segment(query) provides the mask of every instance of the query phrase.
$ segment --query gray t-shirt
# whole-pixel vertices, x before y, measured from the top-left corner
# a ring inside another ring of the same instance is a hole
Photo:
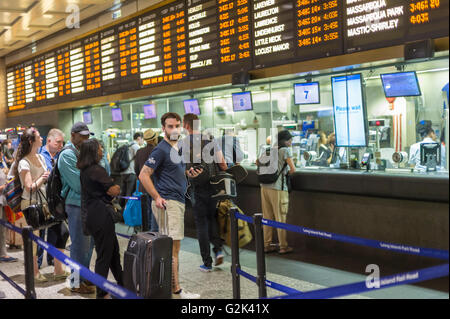
[[[262,188],[263,187],[278,190],[282,190],[286,191],[288,190],[287,185],[287,180],[285,176],[289,171],[290,169],[288,165],[286,165],[286,166],[283,171],[279,176],[276,182],[272,184],[260,184]],[[278,150],[278,172],[281,172],[280,171],[286,163],[287,158],[292,158],[292,149],[287,147],[283,147]]]

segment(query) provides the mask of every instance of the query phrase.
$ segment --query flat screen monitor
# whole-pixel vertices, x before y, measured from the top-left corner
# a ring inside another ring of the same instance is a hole
[[[191,113],[196,115],[200,115],[200,111],[199,104],[197,99],[191,99],[187,100],[184,100],[183,102],[184,104],[185,114],[187,114]]]
[[[318,82],[309,82],[307,83],[298,83],[294,84],[294,100],[296,105],[311,104],[320,104],[320,91]]]
[[[380,75],[384,91],[386,97],[397,97],[416,96],[420,96],[421,92],[417,76],[415,71],[408,72],[404,72],[384,74]]]
[[[234,112],[245,111],[249,111],[253,110],[252,98],[250,90],[245,92],[237,93],[232,93],[233,110]]]
[[[341,147],[362,147],[367,146],[367,142],[366,113],[363,96],[361,74],[355,74],[351,75],[332,77],[332,86],[333,108],[336,142],[336,146]]]
[[[122,112],[121,108],[112,108],[111,111],[112,117],[112,121],[115,122],[119,122],[123,121]]]
[[[93,123],[92,116],[91,112],[90,111],[86,111],[84,112],[83,113],[83,122],[86,124],[91,124]]]
[[[420,146],[420,165],[425,166],[426,166],[428,170],[435,170],[436,166],[440,166],[441,164],[441,148],[439,143],[421,143]]]
[[[156,109],[155,104],[148,104],[143,106],[144,116],[145,119],[152,119],[156,118]]]

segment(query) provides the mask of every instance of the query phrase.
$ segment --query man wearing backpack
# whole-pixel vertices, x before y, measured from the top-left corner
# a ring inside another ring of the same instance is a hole
[[[49,131],[47,135],[46,144],[41,148],[40,153],[44,158],[46,162],[48,169],[52,170],[57,160],[60,151],[62,150],[64,142],[64,133],[58,129],[54,128]],[[65,225],[58,224],[46,229],[40,230],[40,237],[45,240],[45,234],[47,231],[47,242],[55,246],[57,236],[56,232],[62,233],[61,227],[65,228]],[[41,268],[43,259],[44,251],[42,247],[38,246],[38,267]],[[47,253],[47,265],[53,265],[54,258],[51,254]]]
[[[122,160],[121,166],[120,170],[114,166],[114,170],[117,172],[119,170],[120,175],[120,187],[122,191],[121,196],[131,196],[135,190],[137,178],[135,172],[135,159],[137,151],[139,150],[144,143],[143,135],[142,132],[136,132],[133,137],[133,142],[128,147],[128,159],[128,164],[123,164],[127,161]],[[124,207],[126,203],[126,200],[122,199],[120,201],[121,206]],[[126,167],[123,171],[123,169],[126,165]]]
[[[65,208],[68,218],[69,232],[71,240],[70,254],[70,258],[89,269],[91,259],[94,245],[92,237],[84,235],[83,231],[81,213],[81,193],[80,172],[77,167],[77,158],[79,154],[79,149],[82,143],[92,134],[85,123],[78,122],[73,125],[71,132],[71,140],[67,144],[64,150],[60,153],[57,165],[61,175],[62,187],[61,196],[65,198]],[[76,274],[72,273],[70,284],[72,292],[84,294],[90,294],[95,293],[95,287],[82,277],[79,282]]]
[[[295,171],[295,167],[292,160],[292,136],[288,130],[283,130],[278,133],[277,142],[273,147],[269,147],[261,154],[256,163],[258,167],[257,173],[261,188],[261,204],[264,219],[274,220],[285,224],[288,211],[289,202],[288,179],[288,175],[292,175]],[[273,228],[268,226],[263,226],[264,238],[264,252],[269,253],[277,250],[272,244],[272,238]],[[277,229],[277,233],[279,242],[279,254],[284,254],[292,252],[292,248],[288,246],[286,232],[284,229]],[[269,157],[268,165],[265,165]]]
[[[215,255],[215,267],[223,263],[223,256],[222,250],[223,242],[219,235],[216,205],[217,207],[217,200],[212,199],[213,191],[210,182],[210,178],[215,175],[219,169],[223,171],[227,170],[227,165],[221,149],[217,142],[199,131],[199,119],[197,115],[189,113],[184,115],[183,122],[183,128],[187,131],[188,136],[180,142],[180,151],[186,164],[186,170],[202,164],[203,173],[196,177],[189,179],[193,189],[191,193],[193,204],[193,211],[197,230],[197,234],[203,263],[199,268],[200,271],[207,272],[212,271],[212,261],[210,249],[210,244],[212,244]]]

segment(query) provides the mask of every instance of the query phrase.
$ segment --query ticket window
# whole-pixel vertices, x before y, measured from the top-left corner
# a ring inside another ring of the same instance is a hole
[[[434,142],[446,145],[444,136],[448,121],[447,115],[448,96],[444,89],[448,82],[448,59],[438,59],[440,60],[409,64],[401,68],[394,66],[376,68],[370,71],[364,72],[369,134],[369,145],[374,152],[375,161],[388,169],[403,169],[407,171],[416,167],[414,157],[417,149],[417,143],[424,141],[426,137],[422,134],[424,123],[430,126],[434,134],[430,134],[434,140],[427,139],[428,142]],[[403,95],[411,94],[412,96],[402,96],[390,97],[388,89],[392,90],[397,86],[404,89],[405,85],[398,85],[401,80],[393,80],[384,84],[380,78],[380,74],[393,74],[395,79],[396,74],[410,73],[412,79],[410,93],[403,93]],[[440,172],[448,170],[446,156],[446,147],[443,145]],[[415,72],[416,81],[411,72]]]
[[[161,132],[161,118],[167,111],[167,105],[168,107],[167,99],[150,99],[136,102],[132,104],[133,133],[140,132],[144,133],[148,129],[152,129],[156,132]]]

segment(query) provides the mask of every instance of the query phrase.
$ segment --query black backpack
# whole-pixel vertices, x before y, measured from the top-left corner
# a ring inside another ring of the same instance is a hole
[[[203,171],[200,175],[195,178],[190,179],[193,185],[200,186],[209,186],[212,178],[216,175],[219,170],[215,162],[211,163],[206,163],[201,155],[200,164],[198,162],[198,156],[195,156],[197,159],[196,161],[194,161],[193,146],[194,142],[192,137],[190,143],[190,161],[186,165],[186,169],[188,170],[192,167],[194,167],[201,164]],[[213,141],[212,139],[205,139],[202,134],[201,143],[201,150],[202,152],[207,145]],[[210,155],[212,156],[213,149]]]
[[[65,210],[65,198],[61,194],[62,188],[63,186],[60,172],[58,168],[58,164],[59,156],[54,164],[51,172],[49,176],[47,181],[46,192],[48,206],[51,213],[55,218],[57,220],[64,220],[67,218],[67,214]],[[70,149],[77,154],[76,149],[70,145],[65,147],[61,150],[60,155],[65,149]]]
[[[130,165],[129,150],[130,145],[126,144],[117,149],[113,155],[110,164],[111,172],[118,173],[122,172],[129,168]]]
[[[278,159],[275,163],[276,169],[272,166],[269,165],[273,163],[273,152],[278,152],[278,148],[267,147],[265,151],[258,159],[258,166],[256,171],[259,183],[264,184],[272,184],[276,182],[281,174],[287,166],[286,162],[280,171],[278,169]],[[268,160],[270,157],[272,160]]]

